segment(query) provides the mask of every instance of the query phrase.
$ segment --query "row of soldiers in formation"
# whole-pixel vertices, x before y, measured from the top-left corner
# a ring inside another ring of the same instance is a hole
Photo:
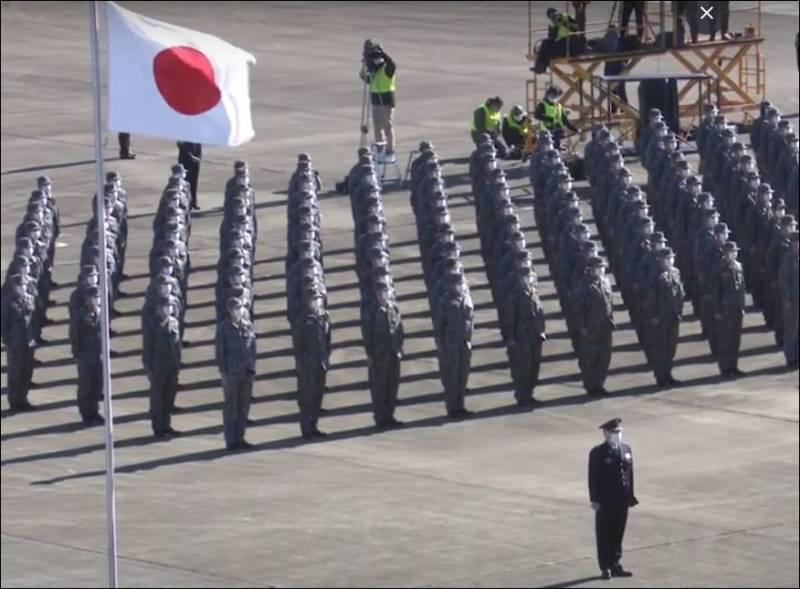
[[[35,360],[34,353],[37,346],[45,343],[41,331],[48,321],[46,313],[47,307],[50,303],[50,292],[56,286],[52,278],[56,240],[60,231],[59,213],[49,178],[44,176],[37,178],[36,187],[29,199],[24,216],[15,233],[15,247],[2,288],[2,340],[6,347],[8,366],[8,400],[11,412],[29,411],[35,407],[28,401],[28,393],[31,386]]]
[[[103,393],[102,345],[101,334],[102,325],[101,308],[100,264],[101,246],[98,233],[98,223],[104,223],[107,286],[107,307],[110,319],[114,314],[114,302],[120,295],[120,283],[124,275],[128,229],[128,219],[127,194],[122,185],[122,178],[115,172],[111,171],[106,174],[103,197],[104,209],[99,212],[94,199],[92,205],[93,215],[86,228],[86,233],[81,247],[80,270],[76,286],[71,296],[69,306],[69,336],[73,356],[76,360],[78,373],[77,404],[83,422],[88,425],[103,424],[103,419],[99,412],[99,406]]]
[[[350,196],[351,208],[354,225],[354,239],[356,270],[361,298],[360,312],[362,336],[368,363],[368,378],[376,427],[382,429],[402,426],[401,422],[394,417],[399,385],[404,333],[390,266],[390,251],[380,185],[373,159],[368,149],[362,148],[358,150],[358,162],[347,175],[347,192]]]
[[[152,430],[158,438],[180,433],[171,427],[171,415],[175,408],[182,351],[188,288],[188,277],[191,267],[189,251],[189,241],[191,230],[191,195],[189,185],[185,178],[185,170],[181,164],[175,164],[172,168],[165,188],[162,193],[153,223],[153,240],[149,256],[149,272],[150,278],[141,315],[142,345],[142,361],[150,383],[150,404],[149,408]]]
[[[472,341],[474,321],[474,306],[460,257],[460,250],[451,222],[440,163],[434,148],[429,142],[423,142],[420,146],[420,153],[411,164],[411,206],[415,216],[418,240],[438,357],[441,378],[444,390],[446,411],[449,417],[457,419],[469,416],[471,412],[465,408],[465,397],[471,363]]]
[[[477,147],[471,155],[469,169],[482,257],[498,316],[502,336],[507,348],[516,402],[521,406],[530,405],[533,401],[533,393],[538,380],[543,343],[546,339],[544,311],[536,291],[537,279],[524,235],[512,201],[505,175],[500,166],[493,141],[487,133],[478,138]]]
[[[257,224],[255,212],[255,194],[251,184],[248,164],[242,160],[234,163],[234,175],[226,183],[224,194],[223,217],[219,234],[219,260],[217,268],[216,301],[217,325],[215,339],[215,353],[223,390],[223,427],[225,443],[228,450],[244,449],[252,446],[245,440],[245,432],[248,424],[255,374],[257,336],[254,327],[254,290],[253,285],[257,235]]]
[[[583,222],[577,194],[572,190],[572,179],[549,131],[540,130],[530,163],[530,180],[534,195],[534,214],[545,254],[556,288],[572,345],[577,355],[584,387],[590,396],[597,397],[608,395],[604,386],[610,363],[614,322],[611,284],[606,274],[607,262],[600,256],[598,244],[591,238],[589,227]]]
[[[675,265],[676,255],[663,231],[656,231],[656,222],[651,216],[655,211],[654,199],[632,183],[632,174],[625,166],[617,143],[605,127],[600,124],[593,129],[593,138],[585,148],[585,165],[590,184],[593,214],[624,302],[628,308],[631,321],[648,362],[660,387],[678,384],[671,372],[677,347],[685,294],[681,273]]]
[[[781,117],[780,111],[767,100],[760,104],[760,115],[752,124],[750,134],[750,145],[756,156],[758,168],[780,198],[784,199],[790,212],[796,216],[799,215],[800,186],[798,176],[798,153],[800,146],[796,132],[792,129],[790,121]]]
[[[323,245],[321,235],[321,217],[317,196],[322,184],[308,154],[303,153],[298,156],[297,168],[290,179],[287,202],[287,254],[285,263],[286,273],[287,313],[291,329],[296,367],[300,428],[303,439],[310,439],[326,435],[318,427],[329,364],[331,344],[331,320],[327,309],[328,301],[324,272]]]
[[[712,105],[705,105],[697,139],[704,186],[713,192],[722,218],[726,220],[743,249],[744,274],[755,305],[762,310],[766,323],[774,330],[776,341],[783,349],[788,364],[796,365],[798,356],[798,324],[797,261],[793,254],[793,236],[797,231],[796,217],[787,213],[787,206],[783,199],[777,197],[770,184],[763,183],[754,168],[752,155],[736,139],[735,131],[716,110]],[[789,148],[782,142],[787,138],[768,123],[757,121],[763,128],[757,135],[763,149],[768,148],[771,157],[782,157],[788,149],[794,149],[795,171],[797,156],[796,147]],[[766,160],[758,165],[770,169],[771,162]]]
[[[702,332],[708,339],[711,351],[724,378],[733,378],[742,374],[738,367],[743,318],[745,313],[745,278],[738,256],[739,246],[733,241],[727,224],[720,222],[720,216],[715,208],[715,198],[709,193],[701,191],[702,181],[691,173],[691,167],[679,149],[676,136],[665,130],[659,111],[655,110],[648,114],[652,120],[649,125],[651,130],[649,142],[642,143],[645,150],[642,162],[648,174],[648,187],[656,221],[670,239],[680,246],[678,263],[683,274],[685,290],[692,300],[695,316],[700,319]]]

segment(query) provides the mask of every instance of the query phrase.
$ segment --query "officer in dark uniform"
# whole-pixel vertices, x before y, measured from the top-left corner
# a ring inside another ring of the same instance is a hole
[[[529,264],[522,263],[516,269],[517,277],[507,291],[504,318],[506,324],[504,332],[509,336],[507,342],[516,402],[521,406],[530,405],[533,401],[533,392],[538,380],[542,349],[542,344],[546,340],[544,311],[535,289],[535,277]]]
[[[70,317],[70,339],[73,356],[77,359],[78,377],[78,387],[77,396],[78,406],[84,425],[98,425],[105,422],[99,413],[99,403],[102,397],[103,386],[102,381],[102,374],[100,320],[100,291],[95,287],[87,287],[84,292],[83,304],[75,316]]]
[[[250,405],[255,372],[256,352],[256,338],[252,323],[246,318],[242,302],[236,298],[230,298],[228,302],[229,316],[218,323],[215,341],[216,361],[220,372],[224,392],[223,421],[225,442],[228,450],[246,449],[253,446],[244,439]]]
[[[403,327],[401,317],[389,279],[385,277],[375,282],[372,300],[362,316],[362,326],[365,350],[367,350],[369,379],[375,423],[378,429],[404,425],[394,415],[399,384],[403,342]]]
[[[723,257],[719,262],[712,275],[711,282],[711,302],[715,320],[710,337],[714,339],[715,352],[721,375],[725,378],[735,378],[745,374],[737,368],[742,328],[742,322],[745,311],[745,281],[742,267],[737,258],[739,249],[734,241],[723,244]]]
[[[634,475],[632,453],[630,446],[622,442],[622,434],[621,419],[615,418],[599,426],[603,431],[605,442],[593,448],[589,454],[588,480],[591,506],[595,513],[595,523],[598,558],[602,578],[607,580],[612,577],[631,577],[632,573],[624,569],[620,563],[622,552],[622,542],[626,526],[629,508],[636,506],[638,502],[634,493]]]
[[[292,325],[298,387],[298,400],[301,434],[306,440],[327,435],[318,429],[317,425],[321,410],[329,361],[331,332],[329,315],[325,307],[322,294],[314,286],[304,288],[301,314]]]
[[[473,304],[464,278],[459,270],[445,275],[447,287],[435,302],[436,306],[433,313],[434,333],[439,359],[442,383],[444,388],[446,409],[449,417],[454,418],[466,417],[472,414],[464,406],[464,401],[471,362],[473,323]]]
[[[181,335],[177,316],[178,312],[174,299],[162,299],[155,310],[156,321],[149,323],[143,331],[143,363],[150,381],[150,414],[152,429],[157,438],[181,434],[171,427],[171,412],[174,406],[181,360]]]
[[[674,265],[674,251],[670,248],[664,248],[656,253],[660,267],[654,281],[646,286],[643,317],[649,318],[650,325],[646,329],[648,346],[650,350],[648,356],[651,362],[658,385],[662,387],[679,384],[672,376],[671,372],[679,334],[679,328],[682,316],[684,293],[679,271]]]
[[[30,403],[27,398],[31,383],[33,367],[33,355],[35,347],[36,329],[34,316],[36,308],[36,301],[28,285],[33,283],[30,279],[26,282],[20,273],[9,276],[2,301],[3,310],[2,329],[2,339],[6,347],[8,367],[8,400],[11,411],[18,412],[33,410],[35,406]]]
[[[179,141],[177,144],[179,150],[178,155],[178,162],[186,169],[186,179],[190,185],[191,197],[191,210],[200,210],[200,208],[197,203],[197,190],[200,165],[202,154],[202,145],[197,143]]]
[[[585,389],[590,396],[604,396],[608,394],[604,387],[605,380],[610,362],[612,343],[612,332],[614,328],[612,296],[611,286],[605,274],[605,261],[599,257],[589,259],[589,266],[583,285],[576,291],[574,308],[576,320],[580,335],[578,350],[578,358]]]

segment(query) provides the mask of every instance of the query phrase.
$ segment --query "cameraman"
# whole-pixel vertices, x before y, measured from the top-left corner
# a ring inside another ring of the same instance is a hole
[[[385,143],[384,162],[391,163],[395,162],[395,138],[393,124],[393,111],[395,106],[396,64],[386,53],[379,44],[366,43],[364,51],[364,57],[366,72],[362,72],[362,77],[368,84],[371,97],[371,104],[376,144]],[[377,157],[381,159],[381,153]]]

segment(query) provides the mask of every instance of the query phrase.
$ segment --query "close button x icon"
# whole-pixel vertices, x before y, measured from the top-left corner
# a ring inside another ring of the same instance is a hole
[[[711,14],[713,10],[714,6],[711,6],[707,8],[701,6],[700,8],[703,14],[701,16],[701,20],[707,18],[714,20],[714,16]]]

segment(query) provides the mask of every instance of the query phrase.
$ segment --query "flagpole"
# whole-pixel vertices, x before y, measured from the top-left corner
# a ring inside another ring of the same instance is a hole
[[[99,25],[98,12],[100,1],[90,1],[92,76],[92,88],[95,170],[95,201],[99,247],[98,261],[100,278],[100,304],[102,371],[102,380],[105,408],[105,444],[107,535],[108,586],[115,589],[118,585],[116,515],[114,475],[115,467],[113,437],[113,416],[111,398],[111,377],[110,368],[108,275],[106,257],[106,238],[103,159],[102,152],[102,134],[100,84],[99,35]]]

